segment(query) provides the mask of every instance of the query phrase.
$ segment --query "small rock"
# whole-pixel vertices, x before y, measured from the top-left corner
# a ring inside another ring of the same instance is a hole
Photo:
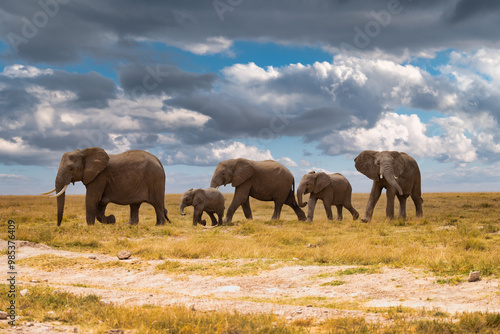
[[[96,260],[97,258],[97,256],[93,255],[92,255],[88,257],[89,259]]]
[[[480,275],[480,271],[471,271],[468,279],[468,282],[474,282],[479,281],[481,280]]]
[[[48,310],[47,315],[52,316],[56,315],[55,314],[55,312],[53,311],[49,311]]]
[[[188,306],[189,310],[194,311],[196,311],[195,304],[191,304]]]
[[[4,320],[8,318],[8,314],[6,312],[0,311],[0,320]]]
[[[117,256],[118,258],[118,259],[122,260],[129,259],[131,256],[131,252],[125,250],[118,252]]]
[[[30,292],[26,289],[24,289],[20,291],[20,295],[23,296],[23,297],[28,295],[29,293]]]
[[[311,304],[310,304],[305,307],[311,308],[309,307],[313,307],[313,305]]]
[[[29,327],[33,327],[34,325],[34,323],[27,323],[27,325],[25,326]]]
[[[307,246],[307,248],[314,248],[319,247],[317,245],[309,243]]]
[[[29,282],[33,283],[40,283],[40,281],[35,279],[34,279]]]
[[[73,328],[73,333],[78,333],[78,328],[76,327]]]
[[[51,293],[54,295],[62,294],[64,292],[60,290],[55,290]]]
[[[286,320],[292,320],[292,316],[288,316],[287,315]]]

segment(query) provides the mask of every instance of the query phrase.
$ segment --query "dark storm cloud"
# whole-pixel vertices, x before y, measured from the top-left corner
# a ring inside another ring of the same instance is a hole
[[[204,74],[192,73],[183,71],[176,67],[169,65],[147,65],[131,64],[122,66],[118,70],[119,78],[121,87],[129,94],[133,97],[137,97],[144,94],[160,95],[161,93],[172,94],[188,94],[199,89],[204,90],[208,90],[212,89],[214,83],[218,76],[214,73]]]
[[[287,44],[330,47],[338,49],[349,45],[360,51],[380,49],[386,52],[401,55],[404,50],[418,52],[430,48],[438,49],[455,48],[480,43],[486,45],[496,43],[500,22],[497,18],[500,8],[497,1],[491,0],[454,0],[432,1],[387,0],[365,1],[360,0],[344,1],[311,0],[243,1],[234,6],[228,5],[222,10],[216,8],[217,1],[153,1],[143,2],[128,0],[97,1],[64,1],[48,0],[40,3],[56,3],[58,7],[43,7],[36,1],[4,1],[0,6],[2,40],[12,47],[14,34],[22,38],[13,44],[18,53],[4,53],[4,57],[20,57],[31,62],[60,63],[74,62],[87,55],[112,59],[149,59],[150,55],[141,41],[157,41],[187,49],[198,43],[206,43],[209,37],[222,37],[228,40],[265,41]],[[488,14],[480,20],[466,20],[480,13]],[[27,28],[30,24],[35,28],[31,31]]]
[[[96,72],[84,73],[70,73],[60,70],[52,70],[51,72],[29,77],[14,77],[0,76],[0,81],[14,87],[26,87],[36,85],[51,91],[68,91],[75,94],[76,98],[71,102],[75,108],[103,108],[108,106],[108,100],[116,98],[116,86],[112,80],[104,77],[100,74]],[[25,104],[29,101],[32,107],[36,101],[29,93],[15,89],[18,92],[13,95],[14,100],[23,99]],[[10,109],[15,108],[16,102],[12,101],[6,109]]]
[[[5,120],[15,120],[29,112],[34,110],[39,100],[31,94],[22,89],[12,87],[8,87],[0,91],[0,117]]]

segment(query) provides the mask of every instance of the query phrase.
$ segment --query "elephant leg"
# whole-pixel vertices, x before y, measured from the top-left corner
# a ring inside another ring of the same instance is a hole
[[[411,195],[411,197],[415,205],[416,209],[416,217],[422,217],[423,215],[423,211],[422,204],[423,201],[421,197],[421,193],[419,192],[413,192]]]
[[[312,222],[314,215],[315,207],[317,202],[317,198],[313,196],[310,196],[309,198],[308,205],[308,209],[307,222]]]
[[[138,204],[131,204],[130,207],[130,212],[129,221],[126,223],[129,225],[137,225],[139,222],[139,209],[141,204],[140,203]]]
[[[377,183],[379,182],[374,182],[372,188],[366,208],[365,214],[363,218],[360,220],[363,222],[368,222],[371,220],[375,206],[380,197],[383,188]]]
[[[203,221],[201,220],[203,212],[202,208],[194,207],[193,218],[193,226],[195,226],[199,223],[203,225],[204,226],[206,225],[206,221]]]
[[[386,191],[387,202],[386,211],[386,217],[392,220],[393,218],[394,220],[394,202],[396,193],[396,189],[392,187],[388,187]]]
[[[329,220],[333,220],[332,207],[331,209],[332,205],[331,202],[323,200],[323,204],[328,221]]]
[[[107,216],[106,217],[105,212],[107,205],[108,204],[100,203],[99,203],[97,207],[96,217],[98,221],[104,224],[115,224],[116,220],[115,216],[113,215]]]
[[[207,214],[210,216],[212,224],[212,226],[217,226],[218,224],[217,219],[215,217],[214,213],[211,212]]]
[[[85,200],[86,202],[86,219],[87,225],[94,225],[98,210],[99,200],[100,199],[96,196],[92,196],[88,188]]]
[[[306,220],[306,216],[304,212],[297,203],[296,201],[294,192],[291,189],[284,203],[292,208],[297,216],[298,220],[300,221],[304,221]]]
[[[247,201],[246,201],[241,205],[245,216],[248,219],[253,219],[253,217],[250,205],[250,198],[248,197]]]
[[[245,182],[245,183],[241,185],[236,188],[234,196],[232,202],[227,211],[226,216],[225,222],[229,224],[232,220],[234,214],[238,207],[244,203],[249,200],[249,194],[251,186],[249,182]]]
[[[284,203],[277,201],[275,201],[275,206],[272,218],[270,219],[273,220],[279,220],[280,218],[280,214]]]
[[[344,207],[352,214],[353,218],[353,220],[357,220],[359,216],[359,214],[355,208],[350,204],[352,203],[347,203],[349,204],[344,204]]]
[[[343,219],[343,206],[341,205],[336,205],[337,209],[337,220],[342,221]]]
[[[154,207],[156,215],[156,224],[154,225],[158,226],[165,225],[166,219],[170,224],[170,220],[168,219],[167,212],[164,205],[163,199],[159,199],[148,203],[150,203],[153,207]],[[139,220],[137,216],[137,224]],[[131,222],[132,220],[132,216],[130,221]]]
[[[406,203],[408,196],[409,195],[402,195],[404,196],[397,195],[399,202],[399,218],[402,219],[406,219]]]

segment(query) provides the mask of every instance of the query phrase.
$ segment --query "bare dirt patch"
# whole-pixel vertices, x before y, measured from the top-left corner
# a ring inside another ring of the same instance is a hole
[[[381,322],[389,320],[381,314],[369,309],[401,306],[408,308],[440,311],[452,314],[459,312],[500,312],[500,298],[499,279],[484,277],[478,282],[471,283],[465,281],[455,285],[437,283],[437,277],[423,270],[411,268],[398,269],[383,267],[370,274],[336,275],[339,271],[355,267],[351,266],[305,266],[286,263],[261,271],[256,275],[225,276],[205,276],[187,273],[181,274],[155,269],[162,261],[144,261],[132,258],[121,262],[131,265],[101,269],[83,268],[58,268],[50,271],[24,265],[17,266],[19,284],[25,286],[41,284],[76,294],[93,294],[101,296],[102,302],[129,305],[182,305],[201,312],[229,310],[241,313],[271,312],[291,320],[307,318],[323,321],[330,317],[359,316],[369,321]],[[47,246],[29,242],[17,241],[17,260],[48,254],[68,258],[85,258],[101,263],[117,261],[116,257],[104,255],[73,252],[57,250]],[[182,263],[210,265],[222,261],[213,259],[175,260]],[[22,332],[35,333],[40,324],[29,326],[24,323]],[[55,331],[72,331],[72,327],[59,326]],[[6,241],[0,241],[0,249],[6,249]],[[2,255],[0,261],[7,263],[6,255]],[[239,260],[242,265],[253,260]]]

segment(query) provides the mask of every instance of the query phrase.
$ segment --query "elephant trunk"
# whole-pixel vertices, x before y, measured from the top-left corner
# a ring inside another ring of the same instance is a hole
[[[220,182],[216,177],[213,177],[211,180],[210,187],[213,188],[219,188],[222,184],[221,180]]]
[[[183,203],[181,203],[180,208],[180,213],[183,217],[184,216],[187,214],[184,212],[184,208],[187,206]]]
[[[304,207],[308,204],[307,203],[303,203],[303,201],[302,197],[305,192],[305,185],[302,184],[301,183],[297,189],[297,198],[298,204],[300,207]]]
[[[60,226],[62,221],[64,209],[65,201],[65,191],[60,194],[59,194],[62,190],[66,188],[69,183],[68,181],[67,185],[58,178],[57,180],[56,178],[56,186],[55,184],[56,193],[60,195],[57,198],[57,226]]]
[[[403,193],[402,189],[398,183],[397,184],[396,178],[393,171],[392,167],[384,167],[383,172],[383,176],[392,187],[394,187],[399,195],[403,195]]]

